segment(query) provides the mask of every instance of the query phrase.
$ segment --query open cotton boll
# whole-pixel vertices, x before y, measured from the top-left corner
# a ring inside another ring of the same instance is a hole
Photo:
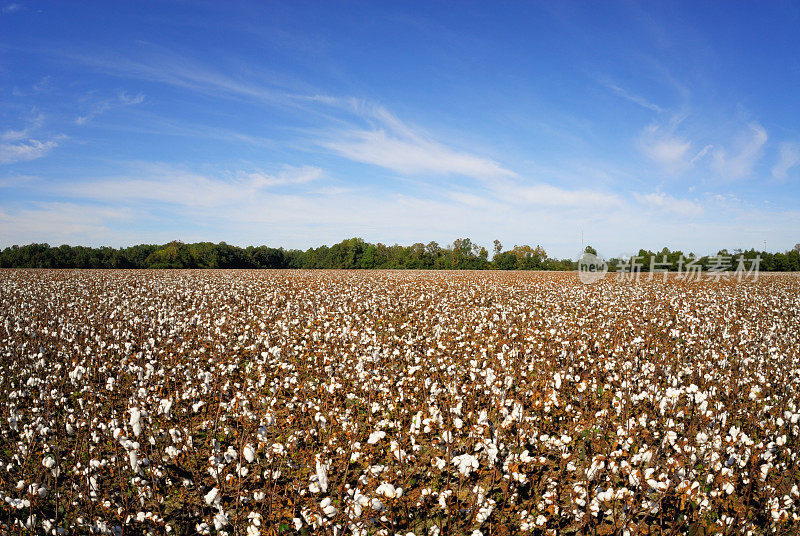
[[[465,454],[456,456],[452,459],[452,463],[457,467],[460,474],[464,476],[468,476],[471,472],[479,467],[479,463],[478,459],[474,456],[469,454]]]
[[[136,408],[132,408],[130,411],[130,424],[132,428],[135,437],[139,437],[141,433],[141,412]]]
[[[328,484],[327,465],[323,463],[320,455],[315,456],[316,483],[315,481],[317,491],[312,490],[312,491],[326,493],[328,488]]]
[[[328,517],[333,517],[338,511],[332,503],[332,500],[329,496],[320,502],[320,507],[325,515]]]
[[[172,415],[171,414],[173,403],[173,399],[161,399],[159,406],[159,410],[161,414],[168,418]]]
[[[368,438],[367,444],[373,445],[377,443],[382,439],[386,437],[386,433],[384,431],[380,430],[378,431],[372,432]]]
[[[136,450],[130,450],[128,453],[130,466],[134,473],[140,473],[141,469],[139,458]]]
[[[252,463],[255,459],[255,451],[251,445],[247,444],[243,449],[243,454],[245,458],[248,463]]]
[[[221,499],[218,487],[213,487],[204,497],[206,504],[210,506],[216,506],[220,503]]]
[[[213,520],[214,528],[218,531],[225,527],[229,522],[228,516],[223,512],[219,512],[214,516]]]
[[[376,489],[376,493],[385,497],[390,498],[397,498],[401,497],[403,493],[403,489],[399,487],[395,488],[392,484],[388,483],[383,483]]]

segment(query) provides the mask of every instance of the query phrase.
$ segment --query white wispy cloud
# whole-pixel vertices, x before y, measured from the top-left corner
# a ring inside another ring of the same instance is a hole
[[[695,163],[704,157],[708,152],[714,148],[714,146],[710,144],[708,145],[707,145],[702,149],[691,159],[690,163],[693,164]]]
[[[437,141],[423,131],[406,124],[382,107],[360,104],[355,101],[348,101],[355,111],[368,119],[372,124],[370,128],[360,128],[337,130],[321,141],[320,145],[348,159],[385,168],[404,175],[461,175],[483,180],[517,177],[516,173],[506,168],[494,160],[477,155],[465,150],[459,150]]]
[[[251,185],[256,188],[305,184],[320,179],[323,175],[323,170],[319,168],[311,166],[304,166],[299,168],[287,168],[275,174],[257,173],[249,173],[244,176],[251,181]]]
[[[489,245],[495,237],[506,243],[542,243],[551,255],[570,256],[580,249],[580,229],[586,230],[586,240],[601,251],[614,256],[632,246],[659,249],[666,245],[700,253],[715,251],[723,244],[741,248],[757,245],[766,233],[775,241],[788,244],[796,227],[787,224],[800,221],[797,212],[776,210],[756,212],[738,202],[722,202],[710,193],[702,201],[678,198],[659,192],[628,196],[583,189],[571,190],[543,183],[522,185],[524,179],[454,192],[434,185],[422,195],[388,193],[374,188],[342,188],[322,182],[314,168],[279,168],[273,173],[226,171],[211,174],[153,164],[136,166],[126,176],[86,181],[78,179],[56,184],[43,177],[8,186],[32,190],[43,188],[70,201],[48,204],[35,202],[12,208],[0,207],[0,245],[47,241],[51,243],[102,244],[162,243],[176,238],[188,241],[208,240],[242,244],[263,244],[299,247],[335,243],[347,236],[361,236],[373,242],[408,244],[432,239],[444,244],[460,236],[469,236],[478,244]]]
[[[264,104],[300,107],[331,122],[348,125],[330,130],[318,145],[350,160],[379,166],[403,175],[461,175],[483,180],[517,177],[515,173],[494,160],[437,140],[420,128],[406,124],[383,107],[366,101],[348,97],[336,97],[313,91],[304,92],[284,89],[266,81],[230,75],[165,49],[157,48],[159,52],[157,59],[142,61],[104,56],[71,54],[69,58],[110,74],[159,82],[230,98],[255,100]],[[91,120],[90,116],[77,118],[82,123]],[[335,113],[333,117],[327,115],[331,108]],[[365,122],[370,126],[363,128]]]
[[[36,181],[38,177],[31,175],[13,175],[9,176],[0,177],[0,188],[17,188],[21,186],[25,186],[31,184]]]
[[[506,202],[531,207],[569,208],[602,210],[613,210],[621,204],[621,198],[615,194],[586,189],[566,189],[544,183],[527,185],[509,185],[496,189],[495,193]]]
[[[130,218],[131,212],[125,207],[100,206],[93,204],[66,202],[34,202],[22,208],[0,208],[0,244],[22,244],[34,242],[48,242],[54,245],[97,243],[98,240],[107,243],[115,243],[119,236],[119,229],[112,230],[110,226],[115,222],[124,222]]]
[[[742,134],[735,144],[735,149],[731,155],[724,147],[717,147],[713,153],[713,166],[715,171],[725,179],[738,179],[750,175],[755,165],[763,154],[763,148],[768,139],[767,131],[759,124],[754,122],[748,125],[748,131]]]
[[[249,202],[268,189],[284,186],[305,184],[323,177],[322,169],[309,166],[297,167],[285,166],[276,173],[255,172],[214,175],[202,174],[166,164],[147,164],[137,167],[129,176],[113,177],[83,181],[61,186],[60,190],[67,195],[87,199],[113,201],[118,200],[122,203],[157,202],[180,206],[190,209],[204,209]]]
[[[643,97],[634,93],[630,92],[619,86],[611,83],[605,83],[604,81],[603,85],[613,92],[616,95],[628,101],[650,110],[660,113],[664,112],[664,109],[656,104],[649,101]]]
[[[53,76],[47,75],[43,77],[31,87],[36,92],[42,92],[47,90],[51,88],[53,81]]]
[[[661,192],[655,192],[646,194],[633,193],[634,198],[641,203],[649,207],[664,211],[686,216],[697,216],[703,212],[702,206],[697,202],[685,199],[679,199]]]
[[[644,131],[639,139],[639,146],[642,152],[650,159],[672,174],[680,173],[690,167],[691,163],[687,158],[692,145],[691,141],[674,134],[671,129],[665,129],[654,124],[650,124]]]
[[[125,92],[120,92],[116,97],[103,100],[92,105],[87,113],[76,118],[74,122],[78,125],[84,125],[100,115],[118,107],[138,105],[144,102],[145,98],[144,94],[140,93],[134,96],[130,96]]]
[[[22,9],[22,5],[18,3],[11,3],[2,7],[2,13],[5,14],[11,14],[19,11]]]
[[[65,135],[49,136],[36,135],[44,123],[45,115],[34,108],[26,121],[26,125],[21,129],[9,129],[0,133],[0,164],[10,164],[38,159],[44,156],[58,145],[61,140],[66,139]]]
[[[44,114],[34,108],[31,117],[27,118],[25,127],[18,130],[10,129],[0,133],[0,141],[7,142],[11,142],[25,139],[30,137],[33,132],[40,127],[41,127],[44,121]]]
[[[7,130],[1,133],[0,134],[0,140],[5,141],[3,142],[17,141],[28,137],[30,129],[27,128],[19,130]]]
[[[244,99],[273,104],[295,104],[307,96],[301,92],[288,91],[280,86],[280,82],[267,74],[267,80],[255,80],[251,77],[230,74],[187,56],[177,53],[170,49],[150,44],[142,53],[139,58],[96,54],[87,54],[66,52],[60,53],[63,57],[104,73],[120,77],[162,83],[181,88],[195,90],[212,96],[236,99]]]
[[[772,169],[772,176],[781,180],[787,179],[789,170],[800,164],[800,143],[785,142],[780,145],[780,153],[779,160]]]
[[[337,139],[323,142],[322,145],[351,160],[379,166],[403,174],[463,175],[481,179],[489,179],[499,177],[510,177],[516,175],[495,161],[452,149],[436,141],[398,136],[384,130],[357,130],[359,131],[340,132]]]
[[[0,164],[9,164],[37,159],[43,157],[54,148],[58,146],[58,142],[54,140],[41,141],[33,138],[24,140],[0,143]]]

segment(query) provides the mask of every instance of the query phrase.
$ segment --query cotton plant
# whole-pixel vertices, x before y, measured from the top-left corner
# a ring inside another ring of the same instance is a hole
[[[582,285],[571,274],[541,273],[258,271],[224,272],[37,272],[16,271],[0,273],[0,349],[4,354],[6,391],[0,405],[0,533],[25,531],[118,534],[124,529],[143,533],[268,534],[271,529],[335,534],[495,534],[502,527],[510,533],[549,534],[570,531],[627,534],[666,531],[680,518],[681,530],[707,534],[795,534],[800,522],[800,478],[795,470],[800,449],[800,407],[792,387],[800,378],[796,333],[800,332],[800,280],[787,276],[765,276],[750,282],[660,280]],[[125,500],[118,490],[127,489],[136,500]]]

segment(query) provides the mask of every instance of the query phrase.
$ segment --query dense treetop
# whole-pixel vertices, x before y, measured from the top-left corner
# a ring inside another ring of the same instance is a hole
[[[439,269],[566,270],[577,269],[575,260],[550,258],[542,246],[517,245],[505,252],[501,243],[495,239],[491,261],[487,249],[474,243],[468,238],[461,238],[444,247],[435,242],[417,243],[409,246],[373,244],[358,238],[352,238],[333,245],[301,250],[257,246],[239,247],[223,243],[202,242],[187,244],[177,240],[163,245],[144,244],[123,248],[60,245],[56,247],[45,243],[8,247],[0,251],[0,268],[260,268],[283,269],[291,268],[326,269]],[[760,254],[760,271],[800,271],[800,243],[790,251],[774,253],[751,250],[720,250],[716,255],[726,258],[735,270],[738,255],[750,260]],[[668,264],[675,271],[681,258],[694,256],[691,252],[672,251],[665,247],[660,251],[639,250],[641,271],[649,271],[651,261]],[[706,267],[713,263],[715,256],[700,257],[699,264]],[[612,271],[620,265],[619,259],[610,259],[609,264]],[[590,245],[586,251],[595,251]]]

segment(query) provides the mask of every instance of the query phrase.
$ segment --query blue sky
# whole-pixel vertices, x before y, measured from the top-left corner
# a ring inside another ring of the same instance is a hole
[[[666,246],[704,254],[725,247],[788,249],[800,240],[800,3],[566,3],[371,3],[31,2],[0,3],[0,246],[36,242],[123,246],[138,243],[205,240],[305,248],[356,236],[381,243],[448,242],[465,235],[488,247],[496,237],[508,248],[516,244],[541,244],[552,256],[575,256],[582,236],[607,256]]]

